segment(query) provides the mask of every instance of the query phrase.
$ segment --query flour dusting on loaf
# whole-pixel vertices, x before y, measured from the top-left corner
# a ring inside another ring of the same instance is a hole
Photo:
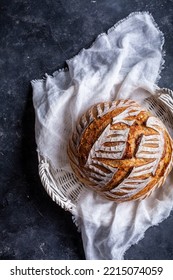
[[[100,103],[93,106],[84,114],[80,118],[69,142],[68,153],[71,165],[73,170],[76,175],[86,186],[90,187],[108,199],[120,202],[131,200],[141,199],[149,195],[156,187],[160,187],[164,182],[172,167],[173,155],[173,147],[172,140],[168,133],[167,129],[161,121],[143,108],[133,100],[116,100],[118,101]]]

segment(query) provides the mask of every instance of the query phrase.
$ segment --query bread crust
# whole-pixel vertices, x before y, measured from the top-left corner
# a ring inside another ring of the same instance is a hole
[[[156,187],[160,187],[164,182],[172,167],[173,157],[173,142],[164,124],[157,118],[143,108],[133,100],[122,100],[100,103],[93,106],[84,114],[81,117],[76,125],[76,129],[73,132],[69,142],[68,153],[72,169],[81,182],[99,193],[106,198],[117,202],[121,202],[133,200],[142,199],[149,195]]]

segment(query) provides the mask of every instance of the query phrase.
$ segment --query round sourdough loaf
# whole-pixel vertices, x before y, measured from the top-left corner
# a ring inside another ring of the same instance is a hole
[[[150,194],[152,190],[162,185],[171,169],[173,158],[173,142],[164,124],[156,117],[144,109],[134,101],[130,100],[118,100],[111,102],[99,103],[90,108],[79,120],[69,142],[68,153],[72,169],[81,182],[87,186],[98,192],[106,198],[119,202],[140,199],[144,198]]]

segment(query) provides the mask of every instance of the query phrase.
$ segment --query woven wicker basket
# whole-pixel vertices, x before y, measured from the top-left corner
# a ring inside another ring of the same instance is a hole
[[[52,199],[54,201],[60,206],[64,209],[71,212],[72,214],[76,214],[76,207],[80,194],[85,187],[82,183],[79,182],[73,173],[68,173],[60,169],[57,170],[52,166],[50,161],[43,156],[39,154],[38,156],[39,160],[39,174],[43,185],[48,194]],[[164,88],[157,90],[157,95],[153,97],[153,95],[145,100],[145,104],[146,108],[165,122],[169,132],[173,132],[173,91],[169,89]]]

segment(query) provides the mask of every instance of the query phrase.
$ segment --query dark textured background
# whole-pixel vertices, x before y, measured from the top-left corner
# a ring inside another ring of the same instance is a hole
[[[151,12],[165,36],[165,48],[166,52],[165,65],[159,85],[173,89],[173,1],[163,0],[144,1],[118,0],[98,0],[94,1],[84,0],[39,0],[35,1],[23,0],[0,0],[0,7],[0,131],[0,259],[85,259],[83,251],[81,237],[72,221],[70,213],[64,211],[51,200],[43,189],[38,175],[36,147],[34,137],[34,112],[32,102],[32,91],[29,80],[41,78],[46,72],[50,74],[57,69],[64,66],[66,60],[78,53],[81,48],[88,47],[98,35],[108,29],[118,21],[134,11],[147,11]],[[173,216],[171,212],[170,217],[158,226],[151,228],[147,231],[143,240],[129,249],[125,256],[126,259],[173,259]]]

